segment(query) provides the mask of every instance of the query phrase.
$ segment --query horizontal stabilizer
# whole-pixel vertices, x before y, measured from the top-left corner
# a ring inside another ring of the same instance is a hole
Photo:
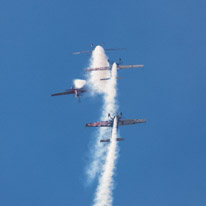
[[[100,140],[100,142],[110,142],[110,139],[106,139],[104,140]],[[117,138],[116,141],[124,141],[124,138]]]
[[[99,80],[110,80],[112,78],[102,78]]]
[[[102,80],[110,80],[112,78],[101,78],[103,79],[99,79]],[[116,77],[116,79],[123,79],[125,77]]]

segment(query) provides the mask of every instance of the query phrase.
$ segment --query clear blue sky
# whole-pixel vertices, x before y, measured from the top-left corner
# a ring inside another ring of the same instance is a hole
[[[100,115],[101,102],[99,98],[84,97],[80,105],[72,96],[54,97],[49,96],[54,92],[60,92],[72,86],[73,79],[82,78],[89,59],[87,55],[72,56],[71,52],[90,49],[90,43],[99,44],[105,41],[105,48],[118,47],[127,47],[128,51],[121,51],[110,53],[111,59],[115,60],[121,56],[125,64],[144,64],[145,68],[141,70],[121,71],[120,76],[125,76],[124,80],[119,80],[118,91],[120,108],[125,118],[147,118],[147,125],[130,126],[121,128],[120,133],[127,141],[120,143],[120,152],[115,179],[116,185],[114,193],[114,205],[123,206],[127,205],[156,206],[206,206],[206,152],[205,148],[206,140],[205,116],[206,112],[206,80],[205,60],[206,38],[206,2],[202,0],[175,0],[171,1],[159,0],[148,0],[142,1],[132,0],[106,1],[60,0],[0,0],[0,90],[1,94],[0,111],[0,206],[46,206],[91,205],[96,186],[96,182],[89,187],[85,186],[86,178],[84,171],[88,161],[88,152],[94,130],[85,127],[85,123],[98,120]]]

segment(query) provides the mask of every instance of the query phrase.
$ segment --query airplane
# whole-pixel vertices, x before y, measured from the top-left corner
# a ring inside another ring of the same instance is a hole
[[[120,65],[122,60],[123,59],[119,58],[119,63],[117,63],[117,70],[121,69],[125,69],[136,68],[144,67],[144,65]],[[110,63],[110,66],[99,67],[95,68],[87,68],[85,71],[89,72],[94,71],[98,71],[111,70],[112,68],[113,62],[111,65],[110,60],[107,61]],[[103,80],[108,80],[106,79],[100,79]]]
[[[106,78],[102,78],[99,80],[110,80],[111,78],[111,76]],[[113,65],[114,62],[112,62],[108,59],[109,64],[112,65]],[[125,77],[121,77],[117,76],[116,79],[123,79]],[[119,63],[116,64],[119,65],[122,61],[121,57],[120,59],[119,57]],[[110,73],[110,75],[111,75],[111,74]]]
[[[80,98],[82,93],[86,93],[88,91],[86,89],[82,88],[75,88],[71,87],[71,89],[68,89],[64,92],[59,93],[51,94],[51,96],[58,96],[63,95],[74,94],[77,99],[78,97],[78,99],[80,103]]]
[[[107,66],[103,67],[91,68],[87,68],[85,71],[89,72],[94,71],[98,71],[111,70],[112,68],[112,66]],[[117,70],[122,69],[139,68],[144,67],[144,65],[117,65]]]
[[[117,123],[117,129],[118,127],[119,126],[129,125],[133,124],[144,123],[146,122],[146,119],[122,119],[122,113],[118,114],[120,115],[117,114],[113,117],[111,117],[110,112],[108,115],[109,118],[110,116],[111,120],[98,122],[91,123],[87,123],[86,126],[87,127],[113,127],[113,124],[116,117]],[[105,140],[100,140],[100,142],[110,142],[110,139],[103,139]],[[124,138],[117,138],[116,141],[124,141]]]
[[[87,53],[91,53],[94,51],[92,50],[88,50],[86,51],[81,51],[71,53],[73,54],[78,54]],[[106,51],[111,51],[122,50],[126,50],[126,48],[112,48],[110,49],[103,49]],[[91,47],[94,47],[94,45],[92,42]],[[101,44],[104,46],[104,43]]]
[[[88,68],[85,70],[86,72],[97,71],[101,71],[110,70],[111,72],[112,68],[113,62],[112,64],[108,58],[108,62],[110,63],[110,66],[101,67],[93,68]],[[117,70],[122,69],[137,68],[144,67],[144,65],[120,65],[121,61],[122,61],[120,57],[119,59],[119,63],[115,63],[117,64]],[[99,80],[109,80],[111,79],[111,75],[110,77],[102,78]],[[116,79],[123,79],[123,77],[116,77]]]

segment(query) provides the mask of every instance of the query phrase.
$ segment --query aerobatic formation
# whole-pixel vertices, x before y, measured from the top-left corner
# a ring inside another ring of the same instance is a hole
[[[118,127],[121,126],[135,124],[145,123],[146,119],[122,119],[122,112],[118,113],[117,92],[117,79],[123,78],[116,75],[120,69],[141,68],[145,65],[122,65],[120,58],[118,63],[111,64],[105,52],[120,50],[126,49],[124,48],[119,48],[105,49],[101,46],[97,46],[92,50],[75,52],[71,54],[91,54],[90,63],[89,67],[85,69],[87,76],[87,81],[78,79],[74,80],[74,87],[63,92],[53,94],[50,96],[57,96],[70,94],[74,94],[80,103],[80,97],[85,93],[89,93],[93,95],[98,94],[103,95],[103,104],[102,108],[101,121],[86,124],[86,127],[100,127],[96,133],[96,140],[90,152],[91,154],[91,159],[87,168],[87,172],[89,183],[97,177],[98,179],[98,185],[94,197],[93,206],[112,206],[113,198],[112,192],[114,187],[114,182],[113,178],[119,151],[118,146],[118,142],[124,140],[124,138],[118,136]],[[90,45],[94,48],[94,43]]]

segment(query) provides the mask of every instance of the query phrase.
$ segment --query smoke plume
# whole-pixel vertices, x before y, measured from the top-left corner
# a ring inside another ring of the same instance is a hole
[[[112,193],[114,186],[113,176],[114,174],[116,160],[118,156],[118,148],[116,138],[117,140],[117,117],[114,118],[112,133],[110,140],[111,141],[108,145],[107,149],[106,158],[99,178],[99,182],[95,195],[94,202],[93,206],[111,206],[113,200]],[[111,79],[108,83],[108,93],[105,98],[105,103],[108,105],[105,107],[105,111],[111,111],[109,112],[113,115],[117,115],[116,114],[118,108],[116,102],[116,94],[117,96],[116,87],[117,65],[113,63],[112,71],[112,75]],[[106,137],[110,137],[111,135],[109,136]]]
[[[87,82],[85,81],[87,80],[76,79],[73,81],[76,89],[77,87],[79,89],[85,86]]]
[[[92,160],[88,168],[87,173],[90,181],[94,180],[97,175],[99,175],[98,183],[99,182],[95,195],[94,202],[94,206],[111,206],[112,202],[113,177],[115,166],[115,162],[117,158],[117,144],[116,140],[117,136],[117,121],[115,116],[113,125],[112,134],[111,133],[111,128],[100,127],[96,136],[96,141],[94,146],[91,151],[92,156]],[[88,78],[88,83],[89,87],[93,90],[93,94],[103,94],[103,102],[102,113],[100,119],[101,121],[108,120],[108,112],[113,116],[117,114],[118,108],[117,101],[116,103],[117,90],[116,85],[117,87],[117,66],[115,62],[112,67],[111,73],[108,71],[98,71],[90,72]],[[93,52],[90,65],[91,68],[103,67],[104,66],[109,66],[108,60],[104,52],[104,50],[101,46],[97,46]],[[108,144],[100,143],[100,139],[107,139],[110,138],[112,142]],[[102,78],[107,78],[112,77],[108,80],[104,81],[99,80]]]
[[[105,87],[107,84],[107,82],[106,81],[102,81],[99,79],[108,77],[110,74],[110,72],[106,70],[104,71],[97,71],[89,72],[88,75],[88,80],[90,88],[90,89],[93,93],[94,94],[102,94],[107,91],[105,89]],[[90,66],[91,68],[95,68],[109,66],[108,58],[105,53],[103,48],[101,46],[97,46],[94,50],[92,54],[92,56],[90,60]]]
[[[114,183],[113,178],[115,167],[116,160],[118,156],[118,147],[116,139],[117,139],[117,117],[114,118],[113,127],[111,141],[110,145],[109,145],[107,154],[106,161],[103,168],[103,171],[99,179],[99,184],[96,191],[94,202],[93,206],[111,206],[112,204],[113,199],[112,195],[112,191],[114,187]]]

